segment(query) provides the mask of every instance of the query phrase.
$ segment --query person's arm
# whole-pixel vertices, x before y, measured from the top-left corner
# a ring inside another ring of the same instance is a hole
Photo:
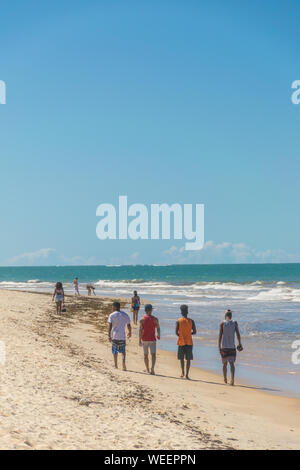
[[[175,332],[178,337],[179,337],[179,321],[176,321],[176,331]]]
[[[221,347],[223,332],[223,323],[220,324],[219,336],[218,345],[220,353],[221,351]]]
[[[52,301],[53,301],[56,293],[56,289],[55,287],[54,292],[52,297]]]
[[[140,308],[141,300],[140,302],[140,297],[138,297],[138,305]]]
[[[196,328],[196,326],[194,320],[192,320],[192,335],[195,335],[197,331]]]
[[[110,342],[112,341],[111,334],[112,328],[112,324],[113,323],[109,322],[108,331],[108,338]]]
[[[144,320],[142,320],[144,319],[140,320],[139,336],[139,344],[141,347],[142,343],[142,339],[144,326]]]
[[[158,318],[155,318],[155,325],[157,329],[157,339],[160,340],[160,326]]]
[[[63,301],[64,303],[65,299],[65,296],[64,289],[62,289]]]
[[[238,324],[239,323],[235,322],[235,329],[238,341],[238,345],[240,346],[242,345],[241,342],[241,337],[239,329]]]
[[[132,330],[130,322],[127,324],[128,332],[128,336],[127,334],[128,338],[131,338],[132,332]]]

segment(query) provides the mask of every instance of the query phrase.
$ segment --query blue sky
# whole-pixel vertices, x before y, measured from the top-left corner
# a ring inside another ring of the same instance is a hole
[[[300,260],[298,207],[299,203],[299,141],[300,107],[291,103],[291,83],[300,78],[299,47],[299,21],[300,5],[296,2],[258,0],[243,2],[230,0],[184,1],[174,0],[132,1],[63,1],[41,2],[28,0],[7,2],[1,6],[1,39],[0,78],[7,84],[7,105],[0,105],[1,203],[0,264],[109,264],[195,262],[274,262]],[[130,203],[205,203],[205,250],[195,254],[182,251],[183,241],[101,241],[96,238],[96,208],[101,203],[117,204],[119,195],[127,195]]]

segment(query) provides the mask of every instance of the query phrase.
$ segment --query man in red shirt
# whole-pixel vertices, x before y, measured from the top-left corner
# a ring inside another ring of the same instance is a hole
[[[145,304],[145,313],[144,318],[140,320],[139,339],[139,345],[143,346],[144,352],[144,360],[147,371],[150,375],[155,375],[154,369],[156,361],[156,340],[160,338],[160,327],[158,319],[152,315],[153,308],[151,304]],[[150,350],[152,362],[151,365],[151,371],[149,368],[149,350]],[[156,329],[157,331],[157,337],[156,334]]]

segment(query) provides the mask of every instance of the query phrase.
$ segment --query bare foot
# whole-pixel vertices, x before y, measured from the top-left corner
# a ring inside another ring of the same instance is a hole
[[[155,375],[155,373],[153,369],[152,368],[150,374],[153,375]]]
[[[184,374],[180,374],[182,375],[179,377],[184,378]]]
[[[227,378],[224,378],[224,383],[227,384]]]
[[[230,382],[231,387],[232,386],[234,386],[234,381],[232,379]]]
[[[186,376],[186,379],[189,380],[190,380],[190,378],[187,374]]]
[[[123,365],[123,371],[127,371],[126,365]]]

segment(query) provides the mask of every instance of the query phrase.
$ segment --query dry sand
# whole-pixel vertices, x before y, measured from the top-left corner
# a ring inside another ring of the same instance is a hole
[[[6,343],[6,364],[0,367],[1,379],[0,398],[0,449],[233,449],[300,449],[300,400],[270,395],[250,387],[238,385],[234,387],[223,385],[221,377],[198,369],[191,369],[191,382],[179,378],[179,367],[174,353],[159,351],[155,378],[144,372],[142,352],[135,337],[129,341],[127,372],[113,369],[111,351],[106,332],[107,317],[111,310],[111,300],[102,298],[67,298],[67,313],[62,317],[57,317],[50,295],[20,292],[0,291],[0,306],[1,310],[0,339]]]

